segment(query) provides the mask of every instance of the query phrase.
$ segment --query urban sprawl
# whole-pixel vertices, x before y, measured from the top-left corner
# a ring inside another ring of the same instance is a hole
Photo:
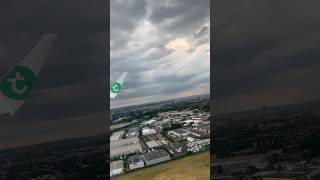
[[[214,142],[213,150],[214,154],[211,155],[212,160],[211,179],[220,180],[233,180],[235,179],[248,180],[309,180],[320,179],[320,106],[320,102],[305,103],[272,107],[263,106],[261,109],[220,115],[215,116],[215,124],[213,129],[214,135],[213,144]]]
[[[113,111],[113,122],[117,122],[111,127],[112,133],[110,139],[110,176],[116,176],[139,169],[144,168],[175,159],[190,155],[210,149],[210,125],[209,96],[196,96],[155,104],[151,104],[134,108]]]

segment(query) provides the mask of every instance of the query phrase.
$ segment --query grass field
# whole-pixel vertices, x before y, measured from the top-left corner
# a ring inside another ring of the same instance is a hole
[[[116,180],[210,180],[210,151],[206,151],[201,153],[176,160],[151,167],[129,173],[123,176],[113,179]]]

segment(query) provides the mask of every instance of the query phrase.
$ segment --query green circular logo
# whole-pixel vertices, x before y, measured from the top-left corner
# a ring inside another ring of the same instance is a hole
[[[9,74],[4,80],[2,84],[1,85],[1,89],[4,95],[9,98],[15,100],[22,100],[26,98],[31,89],[32,84],[36,78],[35,74],[29,69],[26,67],[20,66],[16,66]]]
[[[121,88],[121,84],[117,82],[116,82],[113,84],[112,85],[110,89],[111,89],[111,92],[115,93],[119,93]]]

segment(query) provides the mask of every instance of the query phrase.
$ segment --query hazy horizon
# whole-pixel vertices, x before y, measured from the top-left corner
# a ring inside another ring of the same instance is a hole
[[[145,102],[141,104],[125,105],[124,106],[111,108],[111,110],[114,109],[123,108],[133,106],[137,106],[146,104],[159,103],[166,101],[168,101],[182,98],[186,98],[194,96],[209,96],[211,95],[206,93],[204,94],[200,94],[187,96],[177,97],[172,98],[168,99],[161,100],[157,101]]]

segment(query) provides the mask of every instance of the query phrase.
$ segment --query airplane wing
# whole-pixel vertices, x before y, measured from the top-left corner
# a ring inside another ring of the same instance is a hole
[[[113,98],[114,98],[119,94],[124,82],[126,78],[128,73],[126,72],[122,73],[122,74],[119,79],[110,86],[110,97]]]
[[[22,106],[30,92],[31,88],[39,73],[41,68],[45,61],[54,43],[56,38],[56,34],[43,34],[40,40],[29,52],[21,61],[11,68],[9,72],[0,80],[0,115],[5,115],[9,114],[11,115]]]

